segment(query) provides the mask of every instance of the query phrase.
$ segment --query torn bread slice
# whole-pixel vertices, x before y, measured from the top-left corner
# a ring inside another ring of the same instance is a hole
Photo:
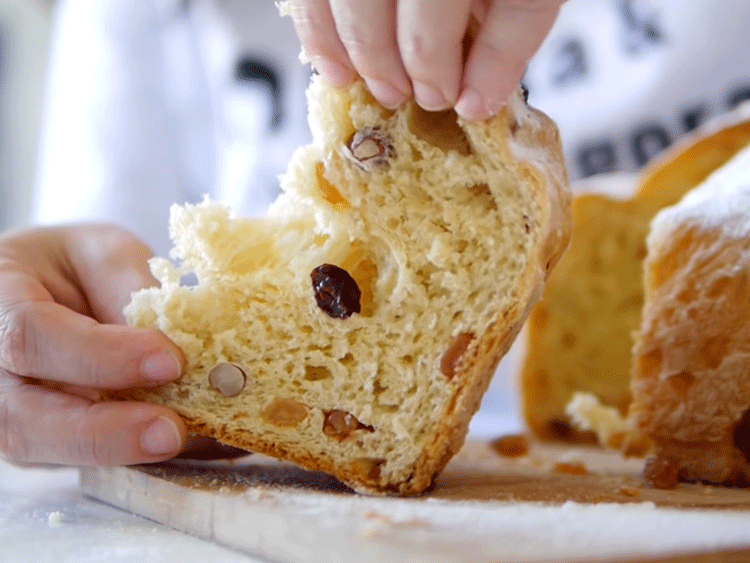
[[[126,396],[168,405],[183,415],[190,431],[211,436],[227,444],[293,461],[305,468],[330,473],[360,492],[410,495],[423,492],[463,442],[469,422],[498,364],[541,293],[544,279],[567,245],[570,227],[569,194],[556,127],[547,117],[528,107],[519,91],[496,118],[477,124],[458,119],[454,112],[428,113],[412,103],[395,112],[382,109],[359,82],[344,90],[331,89],[315,76],[308,94],[313,143],[297,150],[282,181],[283,193],[264,219],[235,218],[227,207],[207,201],[197,205],[173,206],[170,223],[174,262],[155,258],[150,265],[161,286],[136,293],[125,312],[130,324],[159,328],[184,350],[188,372],[177,382]],[[180,283],[186,274],[195,274],[197,284]]]

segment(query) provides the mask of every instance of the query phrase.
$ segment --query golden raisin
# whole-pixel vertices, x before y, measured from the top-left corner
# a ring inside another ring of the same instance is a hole
[[[588,471],[583,463],[577,462],[559,462],[554,465],[555,472],[559,473],[577,475],[587,475]]]
[[[460,361],[467,349],[474,336],[472,333],[460,333],[453,341],[448,348],[441,359],[440,370],[447,378],[451,379],[455,374]]]
[[[284,427],[291,427],[296,426],[302,422],[307,416],[307,407],[303,404],[297,401],[286,398],[276,398],[264,408],[262,415],[266,421],[277,426]]]
[[[491,446],[499,455],[506,457],[521,457],[527,455],[529,448],[528,439],[522,435],[507,435],[496,439],[491,442]]]
[[[372,427],[363,424],[352,414],[342,410],[335,409],[325,414],[323,430],[324,434],[339,441],[342,441],[350,436],[352,432],[362,429],[373,431]]]

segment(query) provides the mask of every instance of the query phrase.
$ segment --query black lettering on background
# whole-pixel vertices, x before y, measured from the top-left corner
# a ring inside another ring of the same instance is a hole
[[[611,141],[602,141],[588,144],[578,149],[576,158],[582,177],[588,177],[598,174],[616,171],[617,161],[615,146]]]
[[[559,48],[552,61],[553,67],[553,83],[560,86],[577,81],[584,77],[588,71],[583,43],[574,37],[563,42]]]
[[[680,117],[683,128],[685,132],[689,132],[695,129],[703,123],[707,116],[708,110],[705,104],[694,108],[689,109],[682,112]]]
[[[731,91],[727,99],[727,105],[730,109],[734,109],[742,103],[750,99],[750,84],[749,84],[736,87]]]
[[[239,60],[235,69],[235,79],[240,82],[257,83],[266,90],[270,97],[272,106],[271,129],[277,129],[281,126],[282,118],[282,91],[281,82],[278,71],[266,62],[249,56],[244,57]]]
[[[637,54],[663,41],[663,34],[656,22],[656,18],[654,14],[647,14],[643,13],[642,5],[632,0],[618,0],[618,6],[624,25],[623,46],[626,53],[633,54]]]
[[[632,144],[633,155],[638,166],[644,165],[652,158],[670,144],[670,139],[669,134],[663,126],[656,124],[651,124],[637,130],[633,135]]]

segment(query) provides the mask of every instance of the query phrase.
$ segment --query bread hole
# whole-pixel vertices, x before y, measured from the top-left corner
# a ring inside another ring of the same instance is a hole
[[[379,379],[375,379],[373,383],[373,392],[372,390],[373,395],[377,397],[378,396],[382,394],[383,392],[387,391],[388,387],[382,385]]]
[[[197,275],[193,272],[188,273],[184,274],[180,277],[179,282],[180,287],[194,287],[200,284]]]
[[[309,335],[313,333],[313,329],[312,326],[308,325],[304,325],[300,327],[300,331],[305,335]]]
[[[470,344],[474,337],[474,333],[468,333],[464,332],[457,335],[450,344],[441,359],[440,366],[440,370],[448,379],[452,379],[459,367],[462,359]]]
[[[375,204],[379,207],[385,207],[386,201],[384,196],[382,195],[378,195],[374,197]]]
[[[704,339],[697,352],[697,365],[702,368],[715,369],[719,367],[728,353],[729,346],[731,341],[727,336],[720,335]]]
[[[314,366],[306,365],[304,378],[308,381],[320,381],[332,378],[332,375],[330,369],[324,366]]]
[[[732,278],[727,276],[719,278],[712,283],[709,287],[706,293],[706,297],[710,299],[715,299],[727,293],[727,288],[732,284]]]
[[[381,474],[381,466],[385,463],[385,459],[369,458],[359,458],[352,461],[350,465],[350,470],[361,478],[367,481],[379,481]]]
[[[358,430],[364,430],[370,432],[374,432],[374,427],[363,424],[352,414],[343,410],[335,409],[324,413],[323,433],[327,436],[335,439],[340,442],[348,438],[354,432]]]
[[[571,349],[575,346],[576,342],[576,335],[570,332],[567,332],[562,335],[561,339],[561,343],[564,349]]]
[[[344,211],[350,209],[350,204],[341,194],[324,176],[325,169],[323,163],[317,162],[315,168],[315,178],[317,187],[321,193],[324,200],[334,209],[338,211]]]
[[[685,304],[690,304],[694,302],[698,299],[698,294],[695,288],[689,286],[682,289],[675,297],[678,302]]]
[[[689,391],[696,379],[694,375],[687,371],[682,371],[678,373],[670,376],[667,379],[667,380],[676,394],[684,399],[687,397]]]
[[[414,357],[411,355],[407,355],[400,357],[400,362],[405,366],[413,366],[414,364]]]
[[[307,416],[307,407],[303,404],[290,398],[279,398],[277,397],[264,407],[262,412],[262,416],[265,421],[276,426],[283,427],[291,427],[298,426]]]
[[[346,353],[343,357],[339,359],[339,364],[340,362],[343,366],[347,367],[351,366],[354,362],[354,356],[350,353]]]
[[[474,205],[478,204],[486,210],[489,211],[497,211],[497,205],[494,197],[489,187],[486,183],[474,185],[468,188],[473,200]],[[526,225],[528,228],[527,233],[530,232],[530,226],[528,223],[528,217],[524,216],[527,220]]]
[[[401,224],[400,220],[396,218],[389,218],[386,222],[387,227],[392,231],[397,229]]]
[[[416,104],[412,104],[408,122],[409,130],[418,138],[446,152],[455,151],[462,155],[467,156],[472,154],[470,143],[464,132],[458,124],[457,115],[454,110],[448,110],[436,112],[426,111]]]
[[[285,370],[287,374],[291,375],[294,371],[294,365],[292,364],[286,364],[285,366]]]
[[[640,355],[637,360],[638,371],[643,379],[656,379],[661,371],[663,359],[663,354],[661,348],[657,348],[647,353]]]
[[[365,244],[359,241],[355,241],[351,246],[348,254],[341,263],[341,267],[349,272],[349,274],[355,281],[360,291],[360,316],[365,317],[371,317],[374,313],[374,288],[378,278],[378,270],[376,259],[373,254]]]
[[[180,389],[180,390],[176,392],[177,396],[180,400],[186,401],[190,399],[191,395],[190,391],[187,389]]]
[[[733,431],[733,444],[742,454],[747,462],[750,463],[750,408],[743,413]]]

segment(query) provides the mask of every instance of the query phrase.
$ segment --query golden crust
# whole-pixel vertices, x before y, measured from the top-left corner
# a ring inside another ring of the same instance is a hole
[[[618,408],[625,415],[630,403],[632,341],[631,334],[639,328],[643,300],[642,265],[650,222],[659,210],[676,202],[750,141],[750,121],[744,113],[724,116],[688,136],[647,167],[632,198],[624,200],[594,193],[578,195],[574,198],[572,209],[574,224],[570,248],[548,281],[543,301],[532,310],[527,329],[527,355],[520,374],[522,410],[529,429],[541,439],[589,442],[596,440],[593,433],[576,430],[565,413],[565,407],[576,391],[594,393],[605,405]],[[584,321],[585,329],[578,329]]]

